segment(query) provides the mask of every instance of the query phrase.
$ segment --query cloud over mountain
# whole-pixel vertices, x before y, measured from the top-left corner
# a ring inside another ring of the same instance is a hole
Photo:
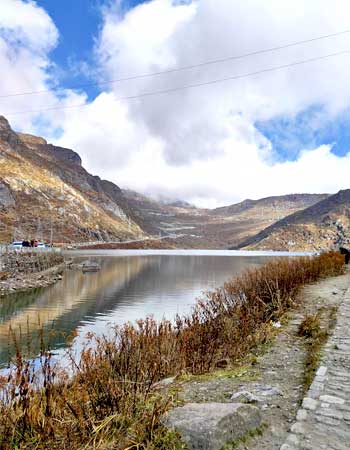
[[[15,125],[19,127],[31,126],[39,135],[44,125],[47,135],[58,143],[75,149],[81,154],[88,169],[127,187],[155,195],[160,194],[210,206],[234,202],[246,197],[254,198],[291,192],[334,192],[346,186],[346,176],[350,168],[350,157],[346,150],[341,157],[332,152],[333,141],[324,140],[315,147],[293,148],[293,155],[289,155],[284,143],[272,138],[275,122],[295,123],[295,117],[316,106],[321,108],[329,123],[348,113],[350,102],[347,77],[350,56],[344,55],[233,81],[130,100],[119,100],[125,97],[134,96],[250,73],[350,49],[350,33],[338,36],[249,57],[172,73],[101,85],[101,93],[89,103],[83,91],[66,90],[58,96],[54,91],[45,95],[45,104],[63,106],[86,103],[87,107],[67,110],[52,111],[41,116],[16,116]],[[189,1],[153,0],[126,11],[121,9],[120,2],[112,2],[102,10],[103,23],[94,49],[96,66],[100,74],[99,81],[119,79],[133,75],[162,71],[278,46],[335,32],[346,30],[350,5],[344,0],[335,0],[331,5],[325,0],[248,1],[214,0]],[[58,33],[51,19],[34,3],[18,2],[23,8],[28,7],[42,28],[48,43],[39,44],[30,26],[23,25],[23,33],[31,36],[27,41],[14,44],[0,33],[0,60],[14,46],[34,61],[32,78],[26,84],[16,70],[19,81],[12,85],[10,68],[5,92],[35,90],[54,82],[49,52],[58,42]],[[312,120],[308,125],[314,134],[322,125],[322,121]],[[18,98],[17,110],[23,109],[26,99]],[[263,123],[270,130],[268,135],[256,124]],[[21,67],[28,67],[24,57],[18,61]],[[35,95],[35,108],[44,100]],[[57,140],[57,123],[62,135]],[[8,29],[15,31],[17,25],[13,23]],[[7,49],[1,51],[3,40]]]

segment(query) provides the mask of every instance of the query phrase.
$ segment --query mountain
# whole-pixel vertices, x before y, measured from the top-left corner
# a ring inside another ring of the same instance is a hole
[[[172,242],[179,248],[227,248],[238,245],[249,237],[254,235],[279,220],[291,214],[308,207],[328,197],[328,194],[297,194],[264,198],[259,200],[246,200],[240,203],[211,210],[192,207],[185,203],[166,204],[157,202],[135,192],[131,191],[123,191],[129,202],[140,211],[147,231],[153,234],[172,234],[177,236]]]
[[[334,245],[348,245],[350,242],[350,189],[346,190],[342,190],[303,210],[288,216],[278,221],[260,232],[254,236],[247,239],[240,243],[239,248],[257,249],[286,250],[296,250],[315,251],[334,247]]]
[[[312,205],[323,199],[327,198],[328,194],[290,194],[292,195],[274,196],[256,200],[247,199],[242,202],[228,206],[214,209],[208,212],[208,220],[202,220],[201,232],[202,236],[209,242],[216,246],[221,242],[225,248],[237,247],[249,237],[255,235],[267,227],[289,215]]]
[[[0,115],[0,242],[8,242],[13,239],[38,238],[49,242],[52,228],[53,242],[73,242],[90,240],[111,239],[116,240],[136,237],[143,235],[143,231],[136,221],[135,212],[129,205],[120,188],[112,183],[90,174],[83,168],[80,156],[74,151],[49,144],[42,138],[14,132],[5,118]]]
[[[231,216],[236,214],[249,213],[250,216],[255,216],[267,214],[272,220],[278,220],[298,210],[304,209],[328,197],[330,194],[288,194],[290,195],[274,196],[268,197],[257,200],[246,199],[242,202],[236,204],[215,209],[211,211],[211,214],[222,216]]]
[[[35,238],[46,241],[51,241],[51,233],[54,242],[117,241],[153,236],[171,236],[171,247],[208,249],[263,245],[279,248],[292,247],[293,237],[286,241],[278,237],[262,244],[258,243],[261,236],[275,224],[283,223],[284,218],[327,199],[328,194],[299,194],[270,197],[257,200],[248,199],[240,203],[212,210],[197,208],[184,201],[154,200],[134,191],[121,189],[115,184],[88,173],[83,167],[81,158],[75,151],[50,144],[43,138],[13,131],[5,118],[0,115],[0,242],[9,242],[14,239]]]

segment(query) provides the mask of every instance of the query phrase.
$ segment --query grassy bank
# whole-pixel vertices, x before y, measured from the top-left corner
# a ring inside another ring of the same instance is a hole
[[[41,367],[38,371],[18,353],[14,362],[15,367],[10,375],[2,380],[0,410],[0,447],[4,449],[19,448],[81,449],[86,448],[117,449],[177,449],[181,448],[176,436],[163,428],[160,419],[162,415],[172,403],[172,397],[160,394],[154,384],[167,376],[187,373],[202,374],[226,365],[232,365],[254,347],[265,342],[269,334],[271,321],[275,321],[289,308],[294,305],[297,292],[305,284],[314,282],[324,277],[341,274],[343,270],[343,259],[339,254],[329,253],[317,257],[280,259],[254,270],[247,271],[241,276],[230,281],[198,302],[191,315],[176,318],[175,323],[167,321],[156,322],[150,318],[139,321],[137,325],[128,324],[115,328],[113,338],[90,336],[93,346],[88,344],[78,364],[72,361],[73,377],[68,377],[66,373],[53,365],[50,352],[42,344]]]

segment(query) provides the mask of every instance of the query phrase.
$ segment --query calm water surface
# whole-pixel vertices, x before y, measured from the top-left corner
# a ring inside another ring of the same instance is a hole
[[[136,320],[151,315],[158,319],[165,317],[171,319],[178,313],[183,314],[189,312],[195,301],[205,291],[218,287],[233,276],[247,268],[259,265],[272,257],[264,256],[239,256],[231,252],[188,252],[114,251],[84,252],[73,252],[76,263],[87,260],[99,262],[102,271],[82,274],[81,270],[70,270],[65,272],[62,280],[50,287],[33,291],[28,294],[16,294],[0,299],[0,366],[4,367],[15,352],[13,340],[9,338],[9,327],[15,332],[19,342],[29,348],[30,357],[37,355],[39,350],[37,336],[41,329],[50,330],[51,345],[58,355],[63,352],[66,345],[66,335],[78,334],[74,343],[79,346],[87,332],[108,333],[109,326]]]

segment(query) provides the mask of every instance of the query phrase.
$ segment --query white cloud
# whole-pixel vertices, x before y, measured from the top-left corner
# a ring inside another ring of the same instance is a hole
[[[43,8],[37,6],[35,2],[25,2],[21,0],[1,0],[0,26],[2,33],[13,44],[17,43],[23,46],[31,48],[38,52],[42,51],[45,52],[51,49],[56,45],[58,38],[58,32],[54,24]]]
[[[85,108],[49,113],[50,126],[59,125],[64,132],[58,143],[73,148],[80,153],[88,169],[124,187],[129,187],[143,192],[180,198],[202,205],[226,204],[243,199],[295,192],[331,192],[347,187],[345,174],[350,171],[350,155],[341,158],[332,154],[329,146],[302,152],[297,161],[271,164],[274,150],[268,140],[259,134],[254,125],[257,120],[267,120],[285,115],[295,116],[298,112],[319,103],[329,115],[336,115],[350,105],[348,81],[349,56],[343,56],[240,80],[129,101],[118,101],[122,97],[139,94],[246,73],[339,51],[350,49],[350,34],[253,57],[176,73],[112,84]],[[331,5],[327,0],[268,0],[264,2],[257,0],[204,0],[189,2],[165,0],[153,0],[122,14],[116,1],[114,6],[104,11],[104,22],[95,49],[97,62],[105,80],[169,69],[204,61],[253,51],[347,29],[350,4],[345,0],[334,0]],[[57,44],[57,31],[46,32],[51,37],[46,44],[40,45],[32,26],[28,25],[23,32],[29,43],[19,47],[24,52],[13,71],[7,53],[11,47],[8,41],[0,41],[0,63],[4,63],[9,76],[4,91],[18,91],[47,85],[50,47]],[[67,91],[65,100],[57,99],[51,92],[44,102],[51,105],[87,102],[85,97]],[[37,14],[36,23],[55,28],[46,13],[34,4],[13,0]],[[26,119],[21,117],[15,122],[20,126],[30,126],[33,116]],[[20,67],[28,69],[28,83],[23,73]],[[41,102],[35,96],[35,107]],[[32,57],[34,62],[33,67],[28,66]],[[9,29],[16,30],[16,21]]]
[[[5,115],[10,120],[13,127],[29,132],[41,132],[54,129],[59,127],[59,122],[62,116],[62,112],[48,112],[42,115],[33,113],[14,115],[10,114],[25,111],[39,110],[44,108],[66,106],[79,103],[83,103],[86,97],[67,90],[58,97],[54,92],[50,90],[50,86],[56,85],[55,72],[55,67],[50,58],[50,51],[58,44],[59,33],[53,21],[43,8],[39,7],[34,1],[12,0],[1,0],[0,25],[0,57],[1,77],[0,96],[4,95],[37,91],[49,91],[37,95],[23,96],[14,96],[0,98],[0,114]]]

